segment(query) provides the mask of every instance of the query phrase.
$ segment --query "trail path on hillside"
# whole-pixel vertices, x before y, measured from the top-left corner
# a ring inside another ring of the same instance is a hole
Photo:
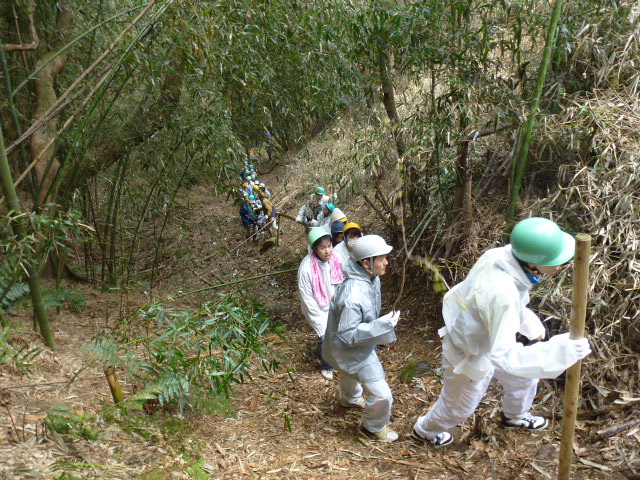
[[[41,431],[43,419],[52,403],[69,403],[79,412],[99,415],[112,402],[101,370],[78,348],[102,329],[112,325],[121,312],[130,312],[147,302],[144,292],[132,292],[125,296],[73,285],[87,296],[85,312],[54,315],[53,323],[59,350],[45,353],[28,377],[6,369],[0,370],[0,479],[47,478],[136,479],[210,478],[215,479],[475,479],[490,480],[555,478],[560,429],[556,419],[548,430],[534,434],[503,430],[499,425],[500,410],[498,388],[493,386],[475,416],[454,431],[455,443],[449,448],[435,449],[417,444],[409,438],[413,422],[436,398],[441,384],[435,368],[439,365],[438,317],[436,303],[415,284],[412,298],[402,305],[403,317],[398,329],[398,342],[379,353],[394,394],[393,427],[401,436],[393,445],[370,441],[357,430],[360,413],[337,406],[337,379],[327,383],[319,374],[314,355],[315,339],[300,313],[295,272],[254,283],[249,290],[266,304],[274,321],[287,326],[286,341],[273,346],[281,358],[279,371],[268,375],[255,366],[254,382],[238,385],[233,400],[234,415],[187,413],[182,427],[175,424],[171,435],[154,432],[148,437],[126,432],[118,425],[102,422],[104,429],[96,441]],[[180,255],[168,261],[164,273],[172,276],[163,287],[164,294],[184,291],[277,270],[297,267],[305,252],[304,231],[297,225],[285,220],[281,246],[260,255],[257,244],[245,241],[235,207],[222,198],[212,197],[205,187],[197,187],[182,199],[181,230],[168,233],[167,242],[175,242]],[[575,479],[626,478],[616,472],[615,461],[600,452],[604,445],[593,445],[593,427],[584,421],[578,424]],[[542,383],[536,405],[542,413],[557,409],[561,399]],[[429,365],[421,379],[402,379],[403,368],[413,361]],[[383,311],[394,301],[395,286],[391,276],[383,281]],[[264,179],[276,198],[286,198],[274,175]],[[203,300],[216,292],[207,292],[190,301]],[[69,387],[68,382],[82,368],[81,373]],[[123,384],[126,394],[131,386]]]

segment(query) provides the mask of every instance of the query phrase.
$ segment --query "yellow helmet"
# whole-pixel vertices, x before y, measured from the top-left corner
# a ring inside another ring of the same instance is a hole
[[[362,230],[361,226],[354,222],[349,222],[344,226],[344,230],[343,230],[345,233],[345,235],[347,231],[351,229],[356,229],[360,231],[362,234]]]

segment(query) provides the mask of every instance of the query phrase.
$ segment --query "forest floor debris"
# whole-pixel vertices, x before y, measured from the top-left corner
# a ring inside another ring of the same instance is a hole
[[[436,302],[424,295],[412,295],[402,306],[405,319],[399,325],[399,341],[380,352],[395,397],[393,428],[402,435],[393,445],[373,442],[358,433],[359,412],[337,406],[337,381],[326,382],[318,373],[314,353],[315,339],[300,313],[294,272],[250,285],[248,290],[262,299],[276,322],[287,326],[286,340],[274,347],[281,361],[277,372],[266,374],[256,366],[254,381],[237,386],[233,400],[234,415],[187,412],[183,420],[163,411],[123,419],[115,414],[103,371],[79,348],[103,328],[109,328],[122,313],[133,311],[148,300],[143,292],[102,293],[77,284],[72,287],[87,297],[84,313],[63,312],[53,318],[59,350],[42,353],[27,376],[6,368],[0,371],[0,479],[219,479],[366,479],[387,478],[436,480],[455,478],[493,480],[555,478],[560,430],[561,386],[543,381],[534,407],[552,418],[551,429],[533,434],[500,428],[500,387],[492,386],[475,415],[454,431],[455,443],[449,448],[437,450],[416,444],[409,436],[413,422],[437,397],[439,390],[439,319]],[[204,279],[212,283],[297,266],[305,251],[303,229],[290,223],[282,245],[259,256],[256,245],[245,242],[235,207],[210,197],[203,187],[192,192],[182,228],[188,228],[194,241],[181,247],[190,253],[166,269],[189,265],[180,272],[174,270],[166,294],[203,286]],[[596,434],[615,419],[600,418],[578,421],[573,479],[637,479],[640,466],[637,454],[640,438],[637,426],[602,440]],[[53,404],[70,405],[74,428],[64,434],[43,427]],[[385,303],[392,302],[397,294],[392,276],[384,281]],[[621,422],[637,414],[637,407],[614,412]],[[411,377],[412,363],[421,364],[422,378]],[[126,394],[131,394],[131,385],[122,384]],[[24,314],[20,319],[28,325],[31,320]]]

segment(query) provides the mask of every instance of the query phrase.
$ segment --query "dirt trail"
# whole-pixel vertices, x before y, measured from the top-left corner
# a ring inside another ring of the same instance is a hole
[[[394,427],[400,434],[400,440],[390,445],[369,441],[357,431],[360,412],[337,407],[337,380],[328,383],[319,376],[313,352],[315,339],[299,312],[294,272],[254,284],[249,290],[267,305],[275,321],[287,326],[286,341],[274,347],[281,359],[279,371],[268,375],[255,368],[255,382],[239,385],[232,400],[234,415],[187,413],[183,423],[159,413],[148,436],[124,431],[121,425],[105,421],[104,409],[112,403],[102,372],[95,364],[85,368],[71,385],[67,383],[90,359],[79,347],[123,312],[130,312],[147,301],[142,291],[125,298],[76,285],[88,299],[83,313],[53,315],[59,351],[43,353],[29,377],[4,369],[0,373],[0,479],[52,478],[133,479],[207,478],[218,479],[370,479],[385,478],[418,479],[534,479],[555,477],[560,424],[555,420],[547,431],[532,434],[502,430],[497,390],[494,386],[476,414],[454,432],[456,440],[451,447],[438,450],[415,444],[409,437],[413,422],[437,397],[441,382],[433,368],[439,364],[438,315],[432,301],[420,295],[401,306],[405,317],[398,327],[398,342],[380,352],[394,395]],[[297,267],[306,249],[301,227],[286,221],[282,245],[261,255],[256,244],[245,242],[236,209],[221,198],[214,198],[202,187],[190,191],[188,201],[183,199],[184,212],[181,228],[191,240],[183,248],[183,258],[173,260],[174,277],[165,285],[166,293],[190,289],[276,270]],[[97,441],[42,431],[42,421],[52,403],[67,403],[79,413],[94,414],[101,433]],[[573,479],[623,478],[612,472],[590,443],[593,428],[581,423],[576,443],[584,448]],[[558,395],[549,395],[548,384],[542,384],[536,404],[543,413],[557,408]],[[422,379],[402,378],[403,368],[413,361],[430,365]],[[394,278],[383,279],[384,304],[393,302]],[[264,178],[277,199],[285,194],[272,178]],[[175,231],[168,235],[168,241],[179,242],[185,235]]]

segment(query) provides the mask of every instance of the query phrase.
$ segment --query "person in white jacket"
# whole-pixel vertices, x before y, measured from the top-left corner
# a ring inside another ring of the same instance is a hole
[[[356,222],[349,222],[344,226],[343,241],[337,244],[334,249],[334,252],[338,257],[343,268],[343,274],[345,271],[345,267],[348,263],[351,252],[352,252],[356,242],[363,235],[362,228]]]
[[[298,214],[295,219],[295,221],[309,227],[318,226],[318,219],[322,213],[324,206],[329,202],[337,200],[337,194],[327,195],[325,188],[321,186],[317,186],[314,191],[314,193],[309,196],[308,200],[300,209]]]
[[[415,422],[412,437],[417,440],[439,447],[451,443],[453,438],[449,430],[472,415],[485,393],[492,378],[497,378],[504,390],[502,422],[506,428],[543,429],[548,425],[547,419],[529,413],[535,396],[539,378],[553,378],[591,352],[587,339],[572,340],[565,334],[554,336],[548,341],[525,346],[515,340],[518,332],[531,340],[543,340],[546,331],[537,316],[527,307],[530,287],[540,282],[540,275],[554,275],[574,256],[575,242],[572,236],[564,232],[553,222],[547,219],[534,217],[520,222],[513,228],[510,245],[488,250],[479,258],[464,281],[452,288],[445,296],[443,302],[444,327],[438,332],[442,338],[442,359],[444,374],[444,382],[439,398],[429,411]]]
[[[303,314],[310,325],[314,330],[318,338],[317,351],[321,366],[321,375],[327,380],[331,380],[333,376],[333,367],[324,361],[321,352],[322,344],[325,333],[330,302],[336,288],[343,280],[343,275],[338,257],[333,253],[333,249],[330,232],[322,228],[312,228],[308,234],[309,253],[303,259],[298,270],[298,287],[301,299],[301,305]]]

